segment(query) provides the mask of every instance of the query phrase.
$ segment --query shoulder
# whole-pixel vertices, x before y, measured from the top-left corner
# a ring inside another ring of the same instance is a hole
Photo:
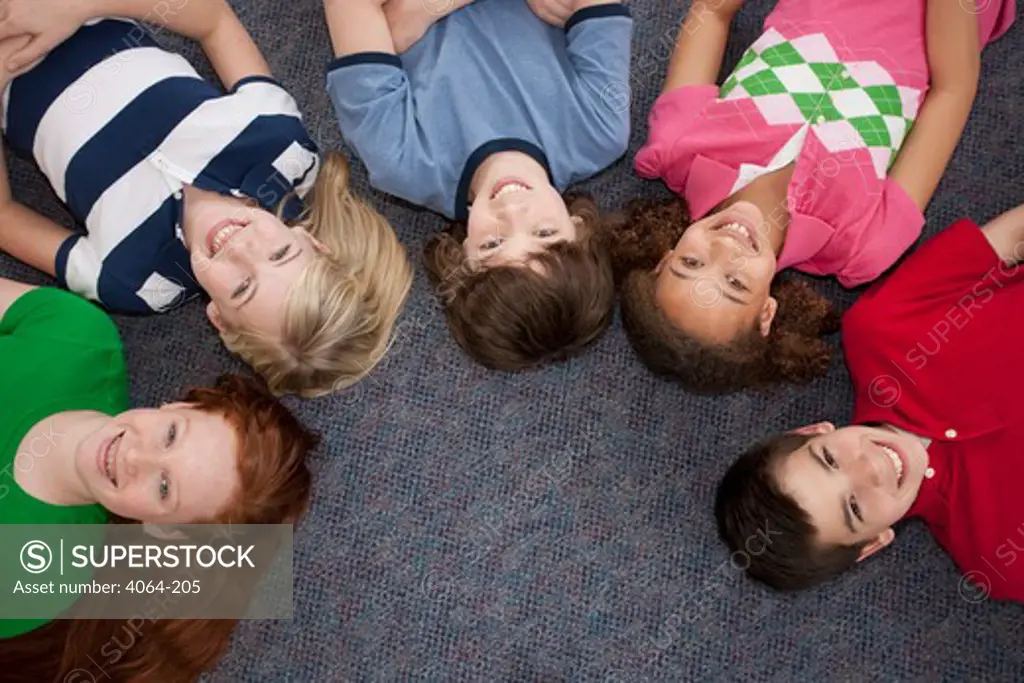
[[[606,3],[600,4],[592,4],[576,11],[567,21],[564,28],[565,32],[568,36],[573,37],[579,28],[586,27],[594,28],[598,27],[602,30],[607,30],[616,25],[630,25],[632,21],[632,15],[629,7],[619,2]],[[612,21],[594,21],[610,19]]]
[[[8,310],[2,321],[2,329],[16,335],[26,335],[50,339],[63,344],[74,345],[83,344],[92,347],[120,351],[122,347],[118,330],[110,317],[94,304],[68,292],[48,287],[41,287],[22,295]]]

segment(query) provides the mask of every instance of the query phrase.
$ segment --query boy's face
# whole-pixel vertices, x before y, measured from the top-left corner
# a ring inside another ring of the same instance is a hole
[[[894,536],[892,525],[905,516],[918,495],[928,464],[927,452],[923,443],[914,436],[882,427],[850,426],[837,429],[829,423],[821,423],[797,431],[812,436],[804,446],[785,457],[776,469],[775,475],[780,486],[809,515],[818,531],[818,541],[824,544],[848,545],[868,543],[861,556],[861,560],[891,542]]]
[[[478,267],[485,268],[503,265],[520,265],[530,263],[531,258],[557,242],[574,241],[577,237],[577,220],[571,216],[561,196],[547,181],[539,179],[523,179],[507,176],[497,179],[487,187],[482,187],[471,205],[467,227],[467,236],[463,243],[467,259]]]

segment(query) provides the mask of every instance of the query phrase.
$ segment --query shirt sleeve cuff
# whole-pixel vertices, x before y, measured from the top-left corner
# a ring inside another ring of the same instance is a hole
[[[329,63],[327,69],[328,73],[343,68],[363,64],[379,64],[391,66],[401,69],[402,67],[401,59],[396,54],[381,52],[362,52],[351,54],[336,58]]]
[[[267,83],[278,87],[284,89],[280,82],[273,78],[266,75],[258,74],[244,77],[237,81],[230,90],[229,93],[234,94],[241,88],[251,83]]]
[[[577,25],[586,20],[591,19],[609,17],[630,17],[631,13],[628,7],[619,3],[596,5],[580,9],[571,16],[566,23],[564,29],[567,34]]]
[[[83,235],[76,234],[69,237],[60,245],[55,256],[55,278],[60,287],[65,289],[69,288],[66,278],[66,274],[69,256],[72,248]]]

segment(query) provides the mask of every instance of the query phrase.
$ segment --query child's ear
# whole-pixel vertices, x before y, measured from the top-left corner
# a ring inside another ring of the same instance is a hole
[[[770,332],[772,323],[777,312],[778,306],[777,300],[770,295],[766,300],[759,315],[759,326],[762,336],[767,337]]]
[[[672,254],[672,250],[666,251],[654,270],[655,275],[659,274],[669,260]]]
[[[836,428],[831,422],[824,421],[791,430],[787,433],[802,435],[807,435],[807,436],[834,432]]]
[[[891,544],[895,537],[895,531],[890,527],[882,531],[873,539],[862,548],[856,562],[861,562],[885,547]]]
[[[303,227],[301,226],[296,226],[291,229],[297,231],[298,231],[304,234],[308,239],[316,251],[322,254],[328,255],[332,255],[331,249],[325,244],[319,240]]]
[[[210,301],[206,309],[208,319],[218,331],[218,332],[223,333],[225,329],[219,309],[214,301]]]
[[[579,228],[583,226],[585,222],[584,218],[578,215],[572,215],[571,220],[576,227]]]

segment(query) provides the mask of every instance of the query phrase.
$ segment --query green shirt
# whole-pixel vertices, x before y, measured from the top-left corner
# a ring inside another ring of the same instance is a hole
[[[109,518],[100,505],[55,506],[31,497],[15,481],[15,468],[27,468],[35,458],[44,457],[52,442],[37,438],[30,444],[22,444],[24,437],[36,425],[49,416],[65,411],[90,410],[116,415],[128,409],[127,372],[118,330],[108,316],[94,305],[69,293],[51,288],[41,288],[27,292],[14,302],[0,320],[0,488],[0,524],[104,524]],[[49,622],[41,619],[0,620],[0,638],[11,637],[34,629]],[[54,604],[54,616],[75,601],[75,596],[66,595]],[[52,439],[60,438],[58,433],[48,432]]]

